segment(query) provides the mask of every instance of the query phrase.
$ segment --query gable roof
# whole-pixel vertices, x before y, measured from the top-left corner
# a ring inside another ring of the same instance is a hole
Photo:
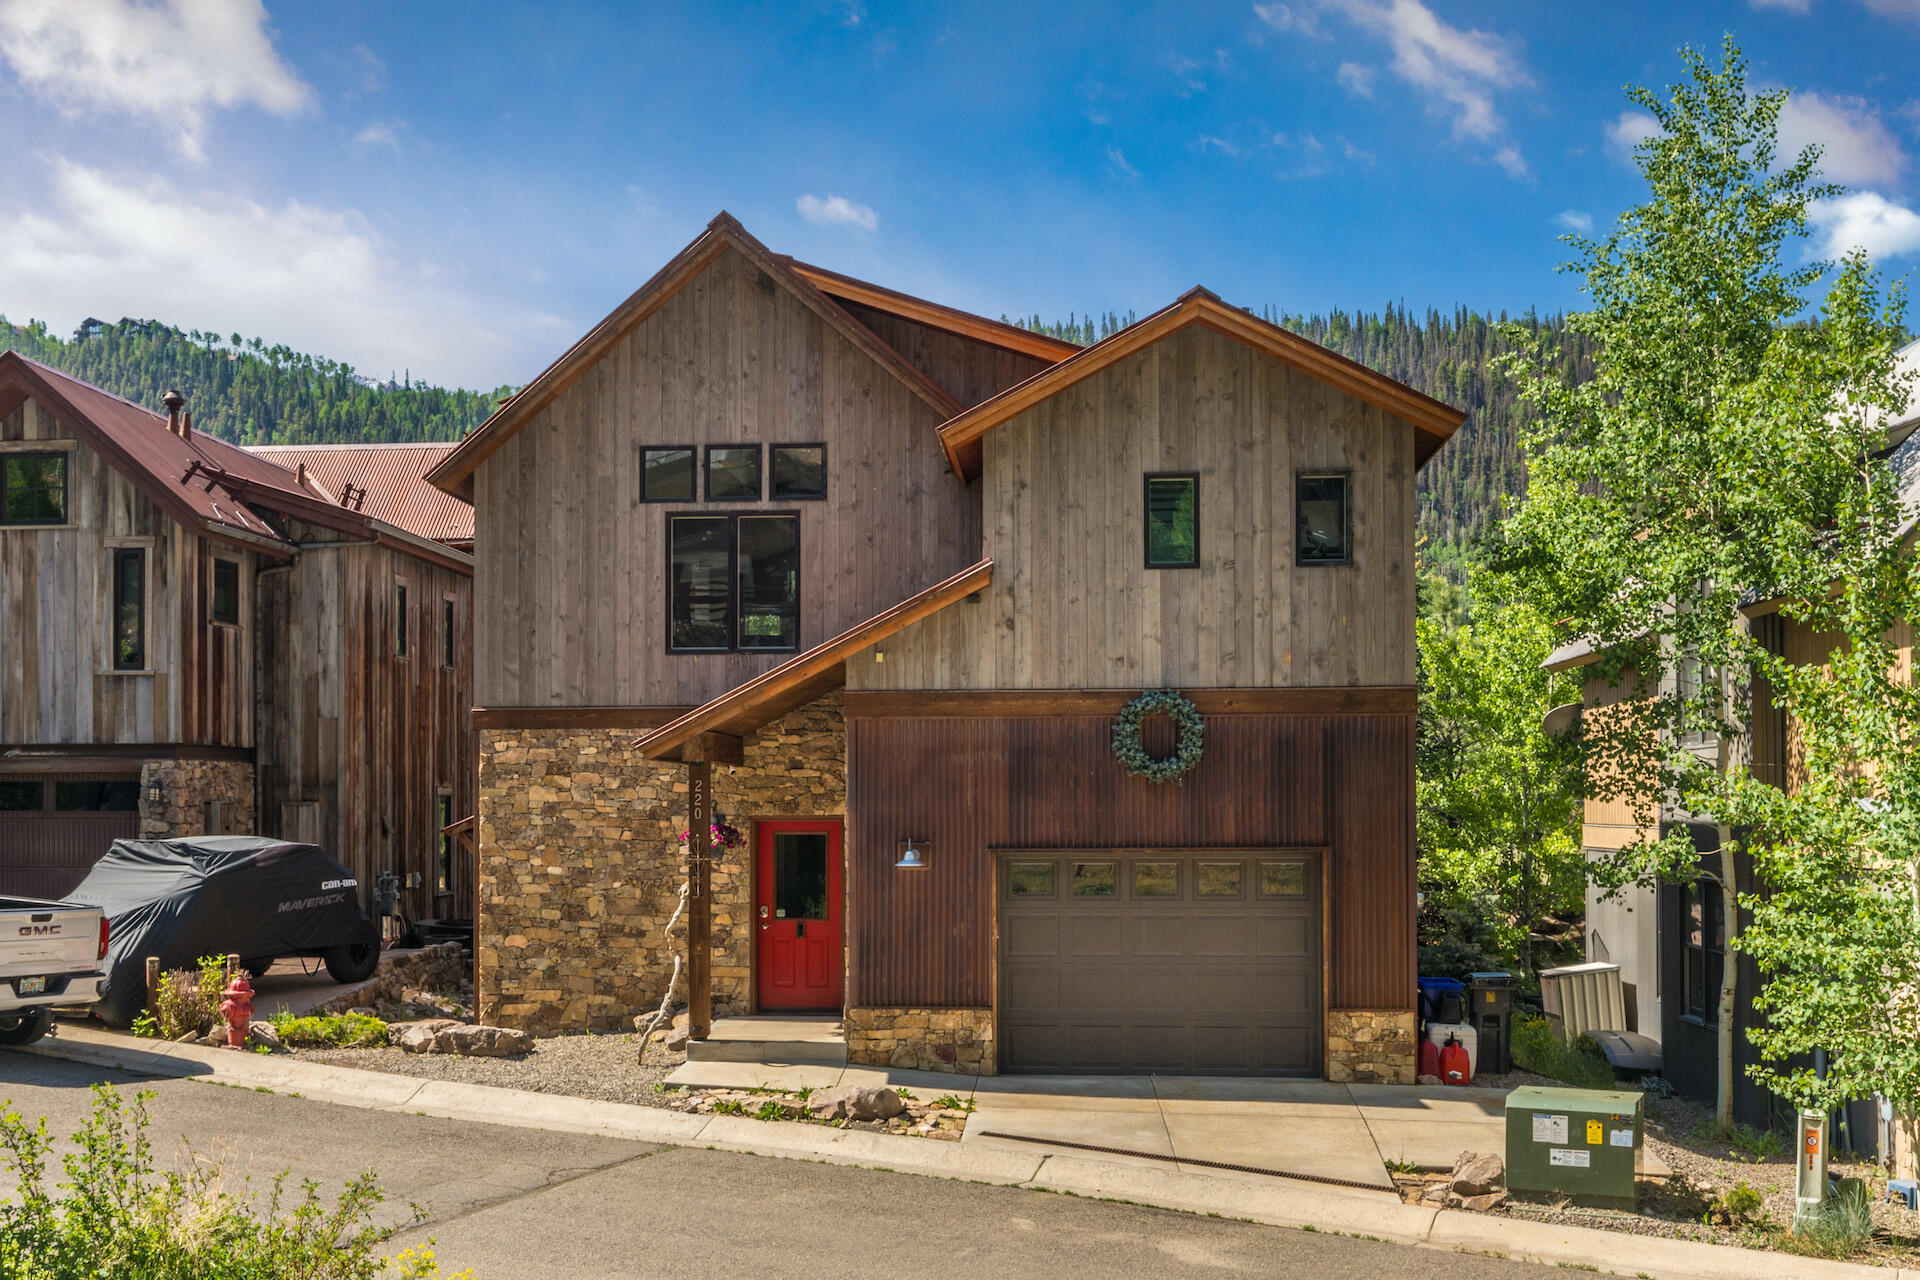
[[[167,417],[13,351],[0,353],[0,417],[10,413],[29,397],[52,414],[64,427],[138,487],[175,520],[208,535],[258,548],[291,550],[281,533],[248,506],[253,501],[284,511],[283,501],[302,507],[315,501],[288,471],[241,448],[196,430],[184,438],[170,430]],[[231,488],[220,483],[222,475],[235,481]]]
[[[832,297],[868,306],[906,319],[1040,359],[1056,362],[1081,351],[1082,345],[970,313],[788,258],[782,258],[795,272]]]
[[[473,471],[639,324],[673,297],[689,281],[731,248],[782,285],[825,322],[929,404],[944,419],[960,411],[959,403],[782,259],[773,254],[724,211],[678,255],[527,385],[506,400],[426,476],[430,484],[471,502],[473,495]]]
[[[296,481],[325,500],[339,505],[350,487],[364,492],[364,498],[350,509],[418,536],[445,543],[470,544],[474,536],[473,509],[469,504],[427,483],[424,475],[454,450],[452,443],[409,442],[405,443],[285,445],[251,446],[248,451],[295,473]]]
[[[1416,465],[1423,465],[1465,420],[1465,413],[1293,333],[1229,306],[1208,290],[1195,288],[1167,307],[1111,335],[950,419],[938,430],[956,473],[970,479],[980,474],[983,436],[990,430],[1086,378],[1190,326],[1201,325],[1294,367],[1407,423],[1416,428]]]
[[[846,660],[857,653],[990,584],[993,562],[988,558],[900,602],[886,610],[639,738],[638,747],[648,758],[677,760],[690,742],[709,732],[738,738],[844,684]]]

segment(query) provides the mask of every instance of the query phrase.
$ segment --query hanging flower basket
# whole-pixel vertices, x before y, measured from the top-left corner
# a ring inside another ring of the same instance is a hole
[[[1157,782],[1178,781],[1199,763],[1203,752],[1203,720],[1196,706],[1176,690],[1147,691],[1124,706],[1115,722],[1112,748],[1116,760],[1131,773]],[[1141,742],[1140,727],[1142,720],[1151,715],[1168,715],[1178,723],[1178,738],[1174,754],[1163,759],[1148,755]]]
[[[710,849],[715,851],[741,847],[745,842],[743,833],[737,828],[721,822],[714,822],[710,828]],[[683,850],[690,844],[691,830],[684,830],[679,833],[679,842]]]

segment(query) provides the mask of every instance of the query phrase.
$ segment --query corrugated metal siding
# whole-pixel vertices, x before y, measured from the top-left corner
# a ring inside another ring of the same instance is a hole
[[[1414,968],[1414,874],[1412,828],[1412,716],[1209,715],[1203,762],[1180,785],[1151,783],[1124,772],[1111,756],[1112,720],[1103,716],[1008,718],[849,718],[850,1004],[872,1006],[990,1006],[993,1002],[993,857],[1001,849],[1275,848],[1332,846],[1332,1007],[1412,1008]],[[930,868],[918,873],[893,870],[898,842],[910,837],[931,842]],[[1148,738],[1148,750],[1164,753],[1172,744]]]

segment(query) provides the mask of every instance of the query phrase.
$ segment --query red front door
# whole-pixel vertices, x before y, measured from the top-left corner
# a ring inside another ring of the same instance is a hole
[[[760,1010],[789,1009],[839,1010],[842,1000],[843,929],[842,906],[842,823],[832,819],[757,822],[756,877],[756,973],[757,1005]]]

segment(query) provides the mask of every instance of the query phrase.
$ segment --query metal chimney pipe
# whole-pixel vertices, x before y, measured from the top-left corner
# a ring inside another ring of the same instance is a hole
[[[186,399],[177,389],[170,389],[162,396],[162,403],[168,411],[168,428],[171,434],[180,434],[180,423],[181,411]]]

